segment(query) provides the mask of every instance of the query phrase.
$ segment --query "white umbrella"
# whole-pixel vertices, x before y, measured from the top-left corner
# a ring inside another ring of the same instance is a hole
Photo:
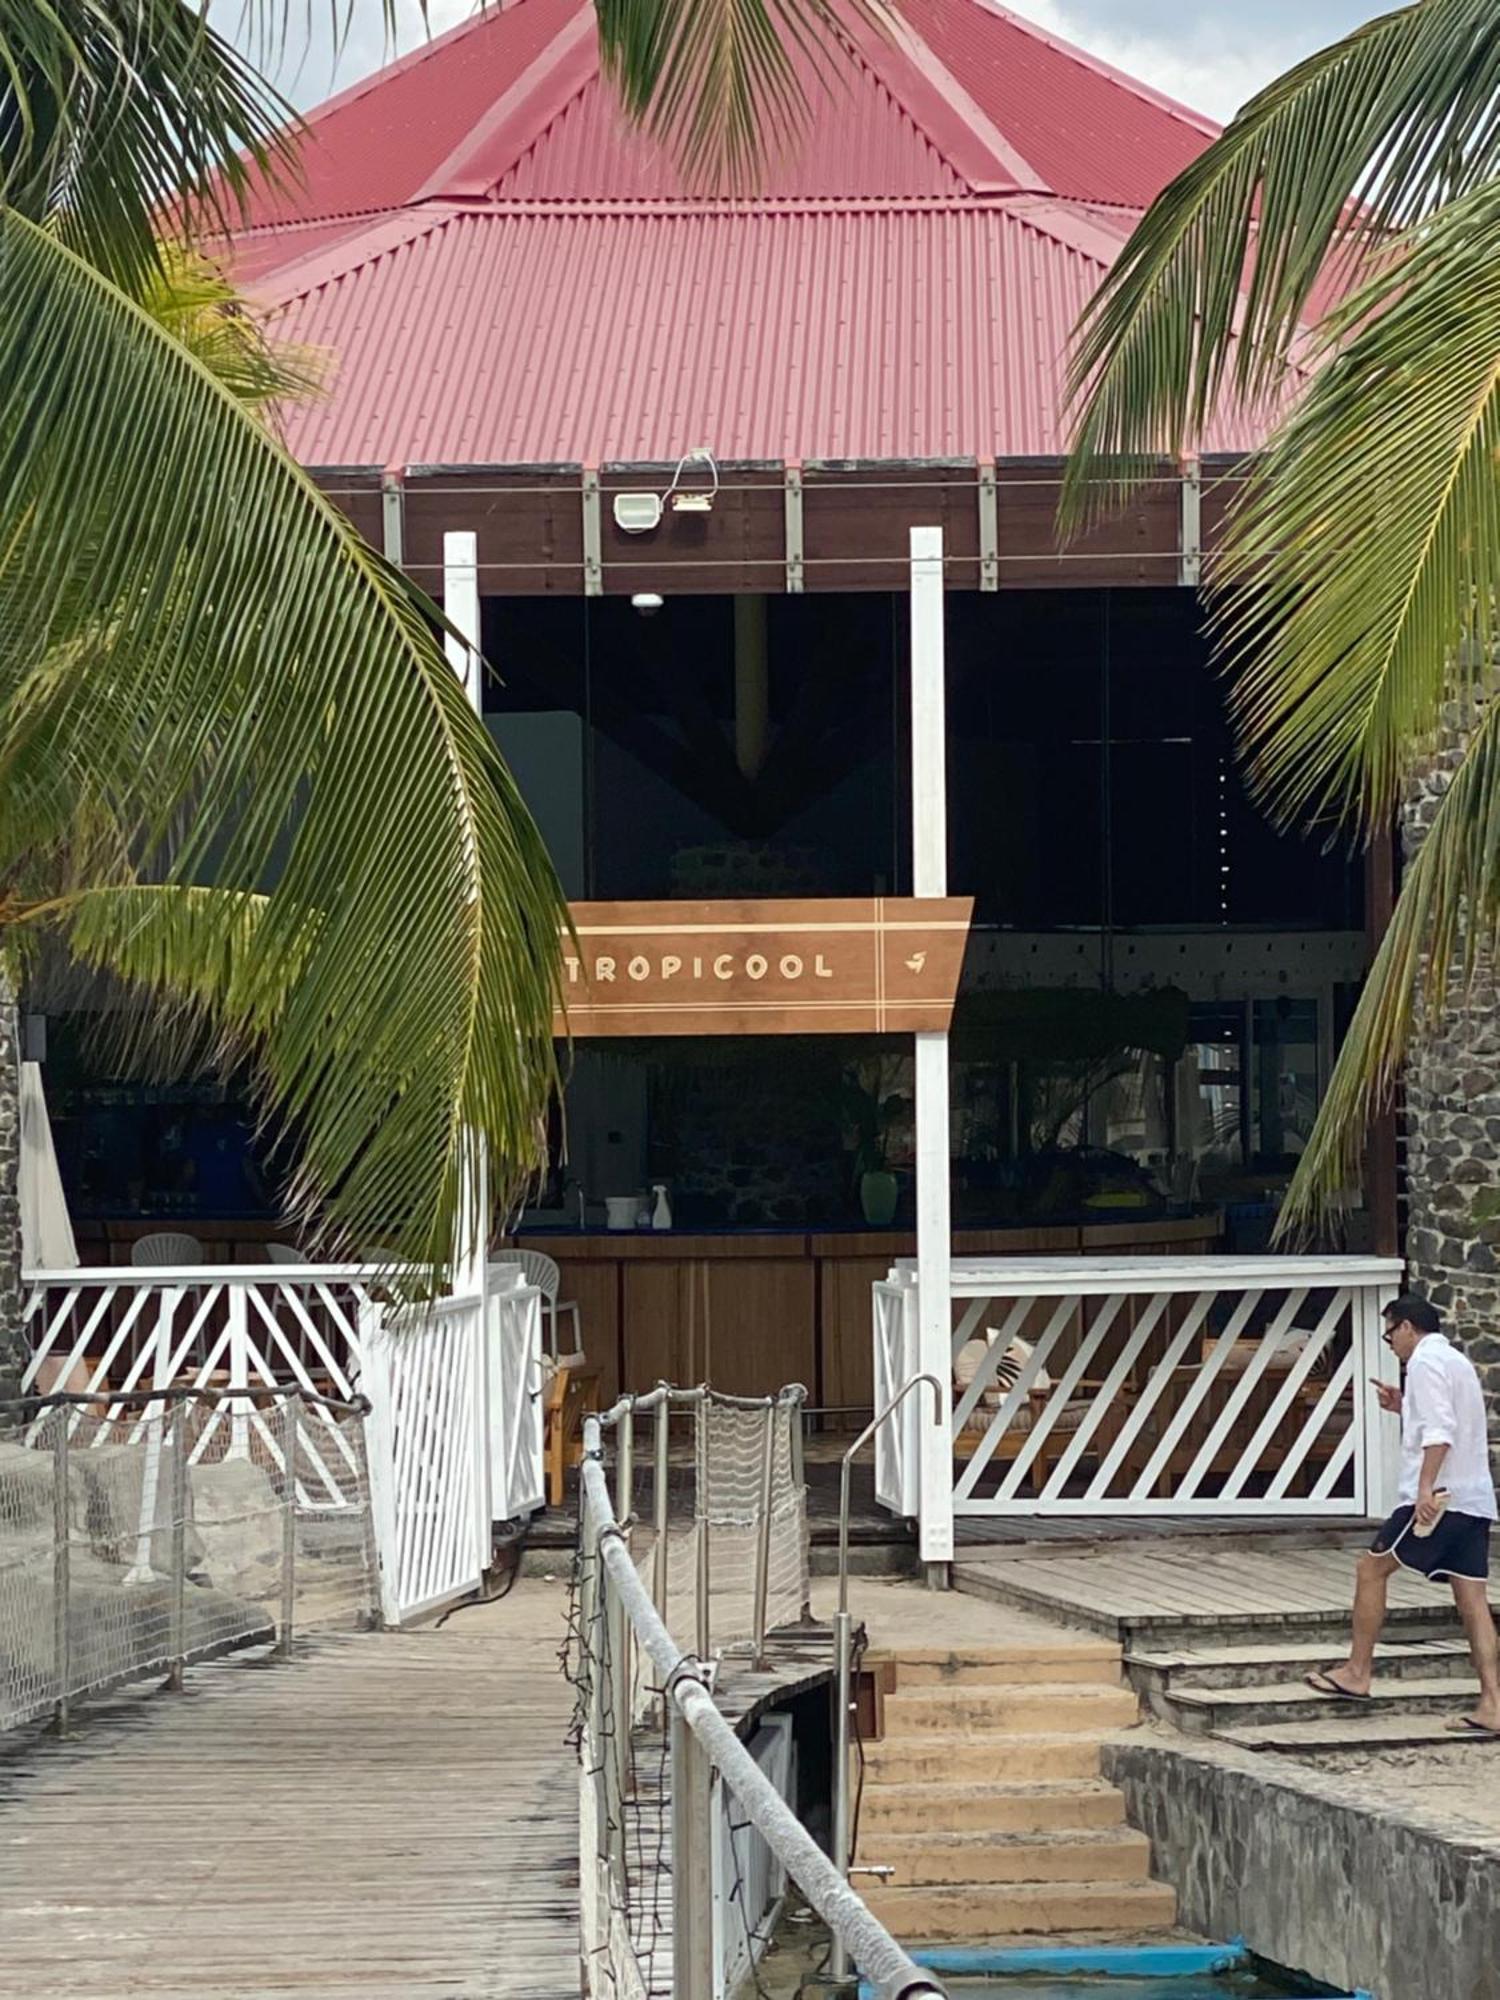
[[[77,1248],[58,1167],[39,1063],[25,1062],[21,1065],[19,1186],[23,1268],[41,1270],[75,1268],[78,1264]]]

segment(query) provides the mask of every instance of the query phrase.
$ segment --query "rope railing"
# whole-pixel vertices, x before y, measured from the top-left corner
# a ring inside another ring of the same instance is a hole
[[[579,1649],[583,1962],[590,2000],[643,2000],[662,1992],[677,2000],[702,2000],[719,1986],[715,1861],[723,1849],[721,1787],[817,1913],[877,2000],[919,2000],[945,1991],[889,1934],[802,1824],[714,1700],[715,1666],[702,1648],[687,1651],[674,1636],[663,1614],[658,1563],[649,1588],[629,1549],[634,1419],[654,1413],[662,1440],[673,1409],[725,1407],[761,1412],[768,1438],[781,1424],[800,1440],[794,1470],[800,1485],[801,1390],[771,1399],[719,1399],[709,1392],[661,1389],[586,1420],[580,1479]],[[635,1762],[631,1734],[653,1697],[660,1702],[661,1757],[654,1777]],[[763,1549],[778,1473],[771,1445],[762,1463],[770,1467],[755,1503],[756,1542]],[[653,1803],[657,1816],[655,1867],[644,1871],[644,1810]],[[619,1496],[612,1498],[604,1461],[605,1430],[616,1433]],[[669,1916],[645,1905],[670,1881]],[[762,1606],[766,1559],[756,1562],[755,1600]],[[764,1651],[766,1634],[757,1616],[756,1656]],[[665,1514],[657,1481],[658,1542]],[[667,1457],[664,1444],[656,1455],[659,1474]],[[759,1921],[760,1912],[740,1912],[745,1922]],[[670,1986],[658,1984],[670,1959]]]

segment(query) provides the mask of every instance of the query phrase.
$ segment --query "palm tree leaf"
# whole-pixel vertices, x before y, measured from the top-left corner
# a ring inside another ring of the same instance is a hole
[[[1423,1018],[1438,1019],[1454,991],[1467,992],[1476,977],[1491,979],[1500,938],[1500,708],[1492,702],[1465,711],[1474,726],[1462,760],[1443,794],[1418,852],[1406,870],[1400,896],[1358,1002],[1315,1125],[1277,1222],[1278,1239],[1305,1236],[1328,1216],[1336,1192],[1358,1182],[1365,1136],[1372,1118],[1388,1105],[1414,1031]]]
[[[307,1187],[347,1229],[444,1268],[462,1195],[462,1134],[470,1128],[487,1140],[501,1183],[528,1168],[554,1074],[552,1034],[564,899],[514,784],[440,649],[436,609],[378,558],[204,366],[48,231],[2,209],[0,216],[0,704],[0,739],[13,766],[67,770],[125,829],[142,878],[177,888],[219,887],[157,975],[176,991],[220,967],[218,996],[256,1046],[259,1077],[300,1133]],[[250,895],[264,895],[251,955],[233,949]],[[72,641],[79,670],[58,672],[59,649]],[[21,858],[0,853],[0,881]]]
[[[277,338],[269,331],[263,313],[206,257],[186,246],[168,242],[160,247],[158,261],[136,293],[140,305],[177,341],[188,348],[242,406],[256,410],[269,422],[289,403],[310,399],[323,387],[327,372],[321,353]]]
[[[1299,408],[1257,464],[1231,521],[1214,581],[1224,649],[1244,665],[1231,697],[1255,785],[1282,817],[1357,816],[1370,831],[1389,824],[1413,756],[1430,737],[1445,699],[1463,699],[1493,652],[1500,592],[1500,183],[1492,182],[1451,204],[1398,246],[1383,271],[1328,322],[1331,353]]]
[[[628,113],[673,149],[686,176],[719,182],[727,189],[753,186],[764,155],[766,134],[788,142],[804,127],[810,108],[795,58],[800,55],[821,81],[848,55],[844,19],[853,16],[882,27],[888,19],[886,0],[785,0],[596,0],[601,57]]]
[[[1249,102],[1219,138],[1156,199],[1084,315],[1071,372],[1071,393],[1079,414],[1064,498],[1064,518],[1075,523],[1104,502],[1103,472],[1128,480],[1143,474],[1160,454],[1179,454],[1198,441],[1212,412],[1231,401],[1265,415],[1284,386],[1307,316],[1319,317],[1318,292],[1353,279],[1367,250],[1494,176],[1500,164],[1500,16],[1490,0],[1421,0],[1379,18],[1298,65]]]
[[[154,261],[156,212],[165,198],[174,201],[182,229],[230,227],[253,175],[288,171],[290,106],[210,25],[205,12],[184,0],[0,0],[0,199],[35,220],[57,225],[80,252],[130,286]]]

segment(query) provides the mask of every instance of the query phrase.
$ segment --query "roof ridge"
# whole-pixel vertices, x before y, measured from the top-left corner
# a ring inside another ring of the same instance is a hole
[[[1092,52],[1043,26],[1000,0],[968,0],[970,4],[1011,25],[1078,65],[1126,89],[1133,95],[1189,125],[1210,138],[1217,138],[1225,128],[1212,118],[1099,57]]]
[[[314,129],[325,117],[356,103],[394,78],[421,64],[436,52],[493,24],[500,10],[485,6],[478,8],[441,33],[424,38],[418,45],[362,76],[302,114],[300,123],[308,130]],[[509,11],[526,4],[526,0],[506,0]]]
[[[886,34],[849,42],[853,52],[959,178],[978,194],[1025,188],[1051,193],[1051,188],[980,106],[905,16],[892,10]],[[891,76],[892,69],[901,73],[904,90]]]
[[[409,199],[413,204],[432,199],[487,194],[546,132],[600,70],[593,5],[581,4]]]
[[[272,311],[283,309],[308,294],[430,234],[465,211],[441,204],[430,204],[422,208],[407,206],[379,211],[363,228],[357,228],[334,244],[320,246],[287,264],[267,270],[250,288],[263,308]]]

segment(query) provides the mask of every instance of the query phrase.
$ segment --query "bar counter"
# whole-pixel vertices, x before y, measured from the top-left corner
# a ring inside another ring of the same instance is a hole
[[[602,1395],[650,1389],[661,1379],[688,1385],[707,1380],[728,1393],[760,1394],[800,1381],[819,1406],[869,1406],[872,1396],[871,1287],[897,1258],[916,1255],[915,1234],[897,1229],[726,1228],[721,1230],[615,1231],[549,1225],[520,1231],[512,1243],[545,1251],[562,1267],[561,1297],[578,1302],[584,1350],[600,1371]],[[955,1256],[1060,1255],[1168,1255],[1189,1258],[1213,1254],[1223,1236],[1222,1212],[1206,1210],[1191,1215],[1036,1227],[960,1228],[952,1236]]]

